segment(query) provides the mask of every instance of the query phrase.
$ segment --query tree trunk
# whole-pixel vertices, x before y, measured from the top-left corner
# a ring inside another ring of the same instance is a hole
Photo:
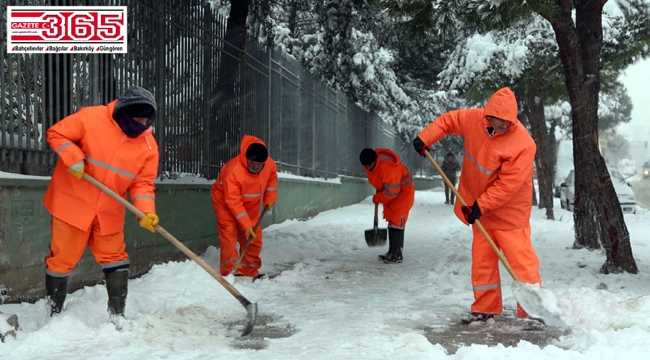
[[[576,5],[576,26],[572,25],[572,0],[557,0],[560,7],[550,20],[554,29],[560,50],[560,55],[564,70],[566,83],[572,109],[573,133],[573,147],[576,182],[575,188],[576,194],[574,218],[576,237],[574,247],[598,248],[598,243],[602,244],[606,251],[606,262],[601,268],[601,273],[616,273],[624,271],[637,274],[637,269],[630,246],[629,234],[625,224],[622,211],[604,160],[598,149],[598,117],[597,113],[600,84],[599,76],[600,52],[602,41],[602,9],[606,0],[594,1],[573,1]]]
[[[548,141],[550,146],[549,153],[550,160],[552,165],[551,170],[551,178],[553,182],[553,195],[555,198],[555,182],[556,170],[555,166],[557,163],[557,151],[558,143],[555,135],[555,131],[557,127],[559,120],[557,119],[551,119],[550,122],[549,137]]]
[[[241,138],[240,129],[241,120],[237,90],[241,58],[244,50],[245,40],[245,28],[250,0],[231,0],[231,7],[229,16],[227,20],[226,31],[219,54],[220,58],[217,77],[217,87],[214,91],[212,98],[212,108],[216,109],[215,120],[211,122],[210,131],[212,135],[210,147],[212,154],[224,162],[237,155]],[[210,169],[210,173],[206,174],[208,179],[216,178],[220,169]]]
[[[546,218],[554,221],[553,204],[553,165],[547,127],[544,115],[544,108],[543,95],[533,93],[528,95],[527,104],[526,106],[531,127],[531,134],[537,145],[537,154],[536,158],[537,174],[540,197],[539,208],[546,208]]]
[[[290,6],[290,10],[288,12],[288,25],[289,33],[292,37],[296,37],[297,22],[298,4],[297,0],[296,2],[292,2],[289,6]]]
[[[534,206],[538,206],[538,202],[537,198],[536,191],[534,184],[534,177],[531,177],[531,181],[533,182],[532,202],[533,207]],[[537,156],[535,160],[537,163]],[[540,207],[541,209],[541,206]]]

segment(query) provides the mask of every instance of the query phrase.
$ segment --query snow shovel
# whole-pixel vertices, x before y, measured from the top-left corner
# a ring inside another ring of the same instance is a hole
[[[238,269],[245,254],[249,246],[252,242],[252,238],[248,238],[246,243],[237,261],[233,270],[232,269],[232,273],[235,273],[237,269]],[[253,229],[254,234],[257,230],[261,223],[262,219],[267,211],[267,209],[265,205],[264,208],[258,220]]]
[[[195,262],[213,277],[245,307],[247,314],[247,322],[241,336],[248,335],[252,331],[256,321],[258,310],[257,303],[252,303],[242,295],[217,272],[213,269],[199,257],[178,240],[159,225],[155,225],[155,229],[159,233]],[[86,173],[82,176],[91,183],[99,188],[124,206],[133,213],[140,218],[144,218],[146,215],[130,203],[105,185]]]
[[[381,246],[385,245],[387,241],[388,233],[387,229],[378,229],[378,203],[375,203],[374,222],[373,228],[365,231],[365,238],[366,242],[369,247]]]
[[[564,322],[559,315],[559,309],[552,303],[555,296],[549,291],[541,288],[540,284],[525,284],[521,282],[502,253],[497,247],[480,222],[477,218],[474,223],[479,229],[488,242],[490,246],[498,257],[514,280],[513,287],[513,292],[517,301],[528,314],[534,318],[542,319],[544,323],[551,326],[564,327],[566,326]],[[456,189],[453,183],[449,180],[428,150],[425,149],[424,152],[426,156],[441,176],[446,184],[452,191],[461,204],[468,206]],[[544,302],[547,302],[546,307]]]

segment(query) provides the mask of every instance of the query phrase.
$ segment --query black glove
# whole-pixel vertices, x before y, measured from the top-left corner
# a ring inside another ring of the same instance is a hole
[[[421,156],[425,156],[424,153],[425,149],[426,150],[428,151],[429,149],[421,139],[420,139],[418,135],[413,141],[413,145],[415,149],[416,152]]]
[[[461,205],[461,210],[466,220],[469,224],[474,224],[475,220],[479,219],[482,215],[477,202],[476,200],[472,206]]]

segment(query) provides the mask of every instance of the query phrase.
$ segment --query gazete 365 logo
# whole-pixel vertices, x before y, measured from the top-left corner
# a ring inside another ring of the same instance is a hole
[[[7,6],[7,53],[127,53],[127,6],[112,6],[108,7],[96,6]]]

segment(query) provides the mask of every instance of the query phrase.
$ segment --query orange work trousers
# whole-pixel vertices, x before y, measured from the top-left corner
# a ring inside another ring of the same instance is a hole
[[[222,276],[226,276],[231,273],[238,259],[246,244],[247,240],[245,236],[245,231],[240,231],[236,221],[218,220],[217,226],[221,249],[220,256],[220,272]],[[261,267],[261,260],[260,255],[262,247],[262,230],[259,226],[256,232],[257,237],[249,246],[235,274],[238,275],[254,277],[258,275]],[[237,249],[237,243],[239,243],[239,252]]]
[[[471,278],[475,300],[471,307],[471,311],[490,314],[502,314],[502,296],[498,257],[476,225],[472,227],[473,233],[472,256],[472,267]],[[527,227],[522,229],[502,230],[485,230],[497,247],[501,249],[506,259],[521,282],[542,285],[539,273],[539,261],[530,241],[531,228]],[[527,318],[528,314],[517,303],[517,316],[521,318]]]
[[[102,234],[98,218],[96,216],[88,230],[82,230],[52,216],[51,228],[52,240],[50,246],[50,252],[46,257],[46,273],[52,276],[63,277],[68,276],[81,258],[87,245],[97,262],[101,265],[104,272],[110,272],[118,268],[129,267],[129,257],[125,250],[124,233]]]
[[[393,213],[389,213],[390,217],[389,215],[388,217],[386,213],[387,209],[385,207],[384,211],[384,215],[385,219],[387,222],[389,227],[401,230],[405,230],[405,226],[408,219],[409,214],[407,211],[406,214],[401,216],[398,214]]]

